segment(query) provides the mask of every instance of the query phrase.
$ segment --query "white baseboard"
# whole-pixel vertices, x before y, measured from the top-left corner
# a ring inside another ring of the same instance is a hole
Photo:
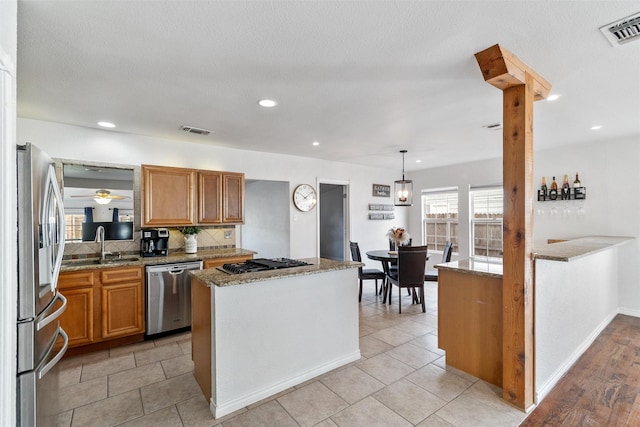
[[[579,358],[591,345],[597,337],[619,312],[619,308],[607,316],[592,332],[559,367],[553,374],[536,392],[536,404],[538,405],[555,386],[558,382],[575,363]]]
[[[214,418],[218,418],[243,408],[282,391],[316,377],[339,367],[360,359],[362,357],[359,350],[355,352],[317,367],[297,376],[269,386],[260,390],[218,405],[210,399],[210,410]]]
[[[624,308],[622,308],[622,307],[618,309],[618,313],[634,317],[640,317],[640,310],[635,310]]]

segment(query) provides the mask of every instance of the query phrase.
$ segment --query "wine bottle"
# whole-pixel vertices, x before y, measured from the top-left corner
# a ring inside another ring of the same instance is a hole
[[[579,179],[578,173],[576,173],[576,177],[573,183],[573,186],[574,188],[581,187],[581,181]]]
[[[557,192],[558,186],[555,177],[556,176],[553,176],[552,181],[550,188],[552,190],[556,190]]]
[[[541,191],[545,193],[546,195],[547,190],[546,177],[543,176],[542,179]]]
[[[569,182],[568,180],[568,176],[566,173],[564,176],[562,187],[563,189],[567,189],[570,188]]]

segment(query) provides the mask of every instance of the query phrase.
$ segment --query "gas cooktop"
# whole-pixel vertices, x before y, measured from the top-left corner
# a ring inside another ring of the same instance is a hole
[[[235,274],[246,273],[279,269],[311,265],[302,261],[285,258],[276,258],[272,259],[260,258],[256,258],[240,263],[236,263],[224,264],[221,269],[226,272]]]

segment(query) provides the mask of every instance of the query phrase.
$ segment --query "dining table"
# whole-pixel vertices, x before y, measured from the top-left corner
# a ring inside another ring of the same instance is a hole
[[[366,255],[369,259],[374,260],[380,261],[382,263],[383,271],[387,277],[390,275],[391,265],[397,263],[398,257],[398,252],[386,249],[384,250],[375,250],[367,251]],[[391,303],[391,292],[389,288],[389,283],[386,279],[383,284],[383,288],[380,292],[384,292],[383,298],[383,302],[386,302],[388,294],[389,303]],[[414,302],[417,301],[416,295],[414,291]],[[429,258],[427,254],[427,261]]]

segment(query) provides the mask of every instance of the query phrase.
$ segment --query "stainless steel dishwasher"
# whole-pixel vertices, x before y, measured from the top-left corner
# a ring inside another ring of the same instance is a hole
[[[187,328],[191,325],[191,281],[189,270],[202,270],[202,261],[196,262],[185,262],[152,266],[146,266],[146,336],[154,335]]]

